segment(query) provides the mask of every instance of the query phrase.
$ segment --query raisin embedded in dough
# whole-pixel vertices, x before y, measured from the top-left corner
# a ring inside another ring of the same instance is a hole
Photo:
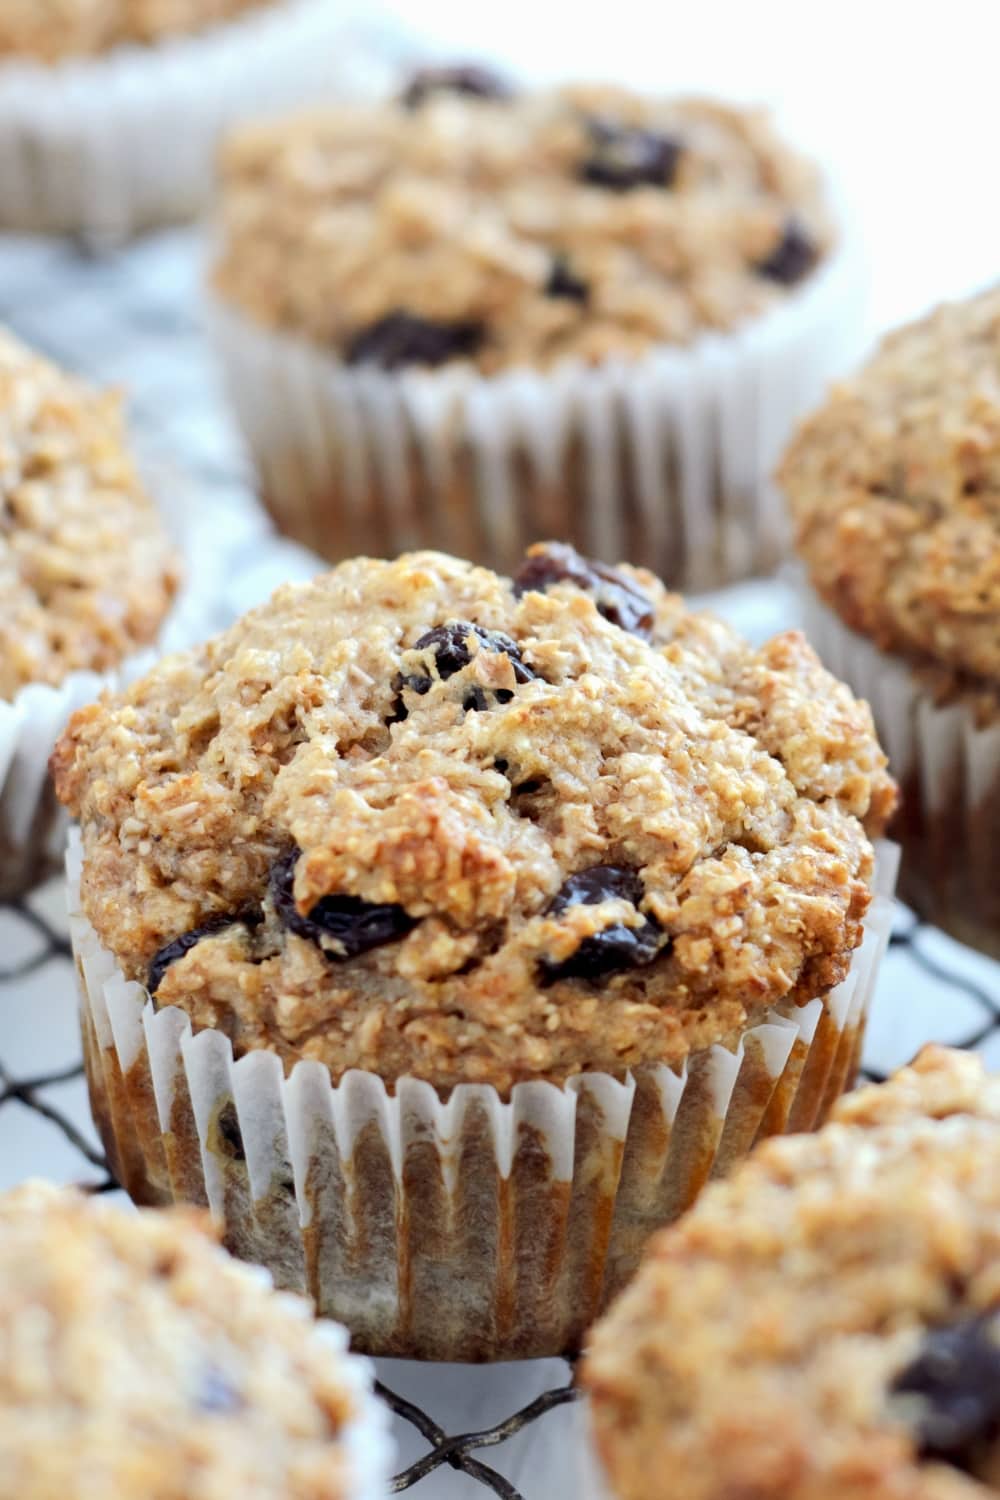
[[[515,593],[519,596],[531,590],[543,592],[555,584],[569,582],[592,594],[599,612],[612,623],[634,634],[647,637],[653,624],[654,612],[651,600],[633,581],[620,571],[582,556],[570,544],[546,543],[531,548],[514,580]]]
[[[275,864],[271,875],[270,892],[279,920],[293,933],[316,944],[332,962],[344,961],[401,938],[415,925],[400,905],[371,903],[352,895],[325,896],[304,916],[298,911],[293,890],[295,869],[300,851],[293,850]]]

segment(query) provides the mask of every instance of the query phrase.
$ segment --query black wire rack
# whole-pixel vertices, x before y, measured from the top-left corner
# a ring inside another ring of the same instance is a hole
[[[197,311],[201,247],[195,235],[179,232],[156,237],[99,260],[69,244],[21,240],[0,241],[0,318],[46,354],[88,375],[129,388],[133,421],[140,443],[183,464],[216,524],[207,546],[225,555],[225,574],[234,578],[257,557],[262,522],[251,495],[249,472],[239,443],[227,420],[217,377],[202,337]],[[7,1183],[36,1172],[50,1135],[59,1144],[53,1174],[102,1194],[118,1187],[89,1127],[78,1050],[71,1023],[74,983],[59,882],[54,882],[39,895],[0,905],[0,1175]],[[1000,967],[961,948],[900,909],[882,974],[865,1060],[866,1075],[875,1080],[909,1059],[921,1041],[932,1039],[978,1050],[1000,1067]],[[470,1493],[489,1491],[508,1500],[542,1500],[543,1484],[530,1471],[515,1482],[481,1456],[499,1450],[497,1463],[525,1433],[543,1433],[557,1411],[574,1400],[573,1366],[569,1361],[546,1361],[545,1389],[493,1424],[474,1431],[451,1431],[421,1405],[384,1382],[378,1388],[398,1419],[426,1448],[393,1479],[394,1493],[417,1487],[429,1500],[442,1471],[459,1471]],[[24,1012],[58,1006],[65,1024],[56,1037]],[[23,1044],[26,1035],[40,1037],[37,1053]],[[44,1044],[65,1050],[51,1057]]]

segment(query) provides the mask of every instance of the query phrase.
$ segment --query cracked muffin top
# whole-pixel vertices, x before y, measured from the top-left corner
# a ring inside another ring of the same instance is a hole
[[[686,1218],[655,1237],[638,1277],[592,1334],[584,1371],[597,1447],[618,1500],[733,1500],[983,1500],[1000,1492],[1000,1084],[984,1076],[978,1058],[930,1047],[889,1083],[847,1096],[818,1135],[769,1140],[724,1183],[709,1187]]]
[[[0,330],[0,700],[13,698],[20,688],[32,682],[56,684],[75,670],[107,670],[155,639],[178,586],[178,569],[153,506],[143,488],[127,448],[120,400],[115,393],[93,391]]]
[[[0,58],[28,58],[51,64],[75,57],[99,54],[128,43],[152,44],[176,35],[197,32],[276,0],[0,0]]]
[[[1000,286],[963,302],[942,306],[920,320],[890,334],[856,376],[835,388],[826,404],[803,423],[781,465],[779,479],[790,500],[799,548],[818,591],[851,627],[883,648],[944,671],[973,688],[988,685],[1000,693]]]
[[[0,1486],[4,1495],[30,1500],[100,1496],[102,1500],[211,1500],[239,1494],[272,1500],[347,1500],[358,1493],[349,1433],[366,1398],[363,1364],[346,1355],[340,1329],[314,1322],[308,1303],[272,1292],[256,1273],[229,1259],[203,1230],[200,1215],[175,1211],[129,1213],[73,1191],[33,1183],[0,1197]]]
[[[222,249],[213,280],[223,297],[265,325],[304,335],[351,363],[393,368],[468,360],[487,373],[521,363],[537,367],[568,357],[594,363],[612,355],[636,356],[656,344],[688,344],[707,330],[728,330],[784,302],[828,253],[834,236],[816,172],[778,140],[762,116],[704,100],[661,100],[596,85],[514,96],[502,82],[477,68],[426,70],[394,101],[377,106],[331,108],[239,131],[223,156]]]
[[[869,900],[872,846],[896,798],[866,707],[826,673],[799,634],[781,635],[757,651],[711,616],[690,613],[646,571],[591,564],[563,544],[533,547],[514,581],[438,553],[348,562],[306,586],[287,587],[198,652],[166,659],[131,689],[76,713],[52,760],[59,796],[83,824],[83,906],[106,948],[164,1004],[231,1035],[237,1054],[258,1046],[325,1062],[336,1077],[349,1067],[424,1078],[441,1087],[483,1080],[503,1090],[519,1080],[682,1060],[689,1049],[734,1036],[775,1002],[799,1003],[826,992],[845,975]]]

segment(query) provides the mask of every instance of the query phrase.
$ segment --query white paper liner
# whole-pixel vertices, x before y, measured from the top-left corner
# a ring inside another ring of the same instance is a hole
[[[901,893],[923,916],[961,939],[1000,957],[1000,880],[997,875],[997,851],[1000,846],[1000,717],[989,724],[978,724],[973,704],[962,700],[940,706],[908,663],[885,653],[854,632],[804,584],[805,629],[826,666],[870,703],[879,737],[902,789],[903,804],[893,831],[903,846]]]
[[[663,348],[637,360],[610,360],[595,369],[570,360],[543,374],[521,368],[486,377],[466,365],[392,372],[345,365],[317,345],[263,328],[216,296],[209,300],[208,321],[234,407],[258,470],[264,498],[281,530],[330,559],[366,552],[389,556],[415,546],[436,546],[510,571],[529,542],[548,537],[573,540],[583,551],[609,561],[635,558],[677,587],[704,588],[772,569],[787,551],[785,513],[770,476],[795,421],[819,399],[829,377],[851,363],[863,334],[864,272],[852,232],[845,227],[840,246],[817,272],[779,308],[730,334],[705,336],[689,349]]]
[[[279,1285],[311,1294],[321,1312],[347,1324],[357,1347],[373,1353],[456,1359],[493,1359],[555,1354],[574,1348],[609,1296],[632,1274],[648,1234],[686,1208],[709,1177],[727,1171],[762,1134],[817,1125],[853,1077],[880,958],[888,941],[896,866],[895,846],[881,844],[864,940],[842,985],[802,1008],[780,1007],[744,1034],[734,1052],[718,1045],[690,1057],[681,1073],[660,1065],[620,1079],[587,1073],[560,1087],[542,1081],[517,1084],[506,1102],[488,1085],[459,1085],[444,1102],[428,1084],[404,1077],[391,1096],[379,1076],[351,1070],[335,1086],[323,1064],[301,1061],[286,1078],[277,1055],[257,1050],[234,1062],[228,1038],[214,1029],[193,1033],[189,1018],[175,1006],[157,1009],[142,986],[126,980],[80,910],[82,844],[74,830],[67,859],[71,934],[78,972],[85,1057],[95,1116],[119,1179],[139,1202],[206,1202],[221,1223],[228,1249],[269,1267]]]
[[[278,0],[272,4],[196,35],[172,38],[152,47],[125,46],[101,57],[72,60],[50,67],[24,61],[0,61],[0,221],[4,228],[57,233],[76,232],[100,243],[117,241],[142,229],[193,216],[207,203],[213,183],[215,146],[221,133],[238,120],[328,98],[383,90],[390,70],[388,59],[380,59],[364,24],[364,7],[341,0]]]

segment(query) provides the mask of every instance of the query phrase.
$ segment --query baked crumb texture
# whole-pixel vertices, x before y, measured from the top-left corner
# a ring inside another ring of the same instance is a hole
[[[929,672],[929,691],[939,699],[960,692],[1000,717],[1000,289],[993,288],[965,302],[943,305],[924,318],[889,335],[857,375],[834,389],[827,403],[803,424],[785,457],[778,476],[791,504],[799,548],[816,589],[851,629]]]
[[[0,330],[0,700],[11,700],[29,683],[57,684],[77,670],[106,671],[154,640],[178,586],[178,570],[154,508],[142,486],[127,448],[120,400],[116,394],[95,392]]]
[[[369,1476],[381,1467],[387,1440],[371,1412],[370,1378],[332,1330],[314,1324],[307,1305],[275,1294],[221,1252],[192,1213],[130,1215],[67,1190],[32,1183],[0,1198],[0,1480],[4,1494],[35,1500],[88,1493],[116,1500],[211,1500],[236,1493],[285,1500],[373,1500],[383,1491]]]
[[[871,834],[880,834],[896,798],[866,708],[824,671],[800,635],[783,634],[756,651],[718,620],[690,612],[642,569],[597,570],[564,546],[535,548],[515,582],[440,554],[413,554],[390,563],[358,559],[305,586],[287,587],[201,651],[167,658],[130,689],[76,713],[52,760],[59,796],[83,826],[85,914],[129,978],[154,983],[155,999],[230,1037],[237,1055],[259,1048],[323,1062],[335,1078],[350,1068],[425,1079],[443,1091],[460,1082],[487,1082],[505,1094],[516,1081],[682,1061],[692,1049],[733,1040],[778,1001],[802,1005],[844,979],[870,898]]]
[[[300,334],[352,364],[394,368],[468,360],[486,374],[511,366],[543,367],[568,357],[590,364],[641,353],[656,345],[688,345],[705,331],[731,329],[783,302],[826,255],[834,238],[816,174],[756,114],[702,100],[657,100],[596,86],[514,96],[499,81],[480,75],[474,88],[460,69],[419,78],[397,100],[372,107],[331,108],[240,131],[223,156],[222,249],[213,280],[221,296],[267,327]]]
[[[1000,1281],[1000,1087],[973,1057],[931,1047],[887,1085],[860,1091],[837,1106],[834,1122],[816,1135],[769,1141],[725,1183],[711,1187],[687,1217],[655,1239],[641,1273],[593,1334],[584,1372],[595,1440],[611,1488],[619,1500],[733,1500],[972,1500],[1000,1489]]]
[[[286,589],[201,653],[164,662],[141,685],[76,716],[53,761],[60,794],[82,820],[84,859],[73,925],[94,1113],[117,1175],[140,1202],[209,1201],[234,1253],[270,1266],[282,1285],[305,1290],[369,1352],[446,1359],[522,1358],[574,1349],[607,1297],[628,1277],[650,1232],[675,1216],[763,1134],[816,1125],[853,1076],[884,929],[871,925],[872,846],[895,796],[864,708],[823,672],[800,636],[783,636],[756,652],[719,622],[689,612],[642,570],[597,568],[563,545],[535,549],[514,582],[436,553],[348,564],[305,588]]]
[[[101,54],[128,43],[151,45],[177,35],[199,32],[275,0],[0,0],[0,57],[33,59],[47,63]]]

